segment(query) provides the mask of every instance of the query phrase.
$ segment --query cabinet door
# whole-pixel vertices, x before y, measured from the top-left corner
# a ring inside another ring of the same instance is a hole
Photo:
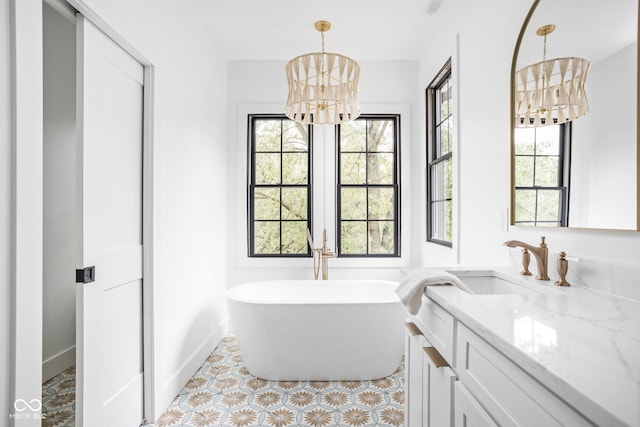
[[[457,381],[456,380],[454,388],[455,427],[497,427],[497,425],[464,386],[461,382]]]
[[[405,396],[405,401],[406,427],[422,427],[423,399],[423,387],[422,383],[423,379],[423,349],[425,341],[424,336],[418,334],[408,326],[409,331],[406,335],[405,348],[405,385],[406,389]]]
[[[447,365],[443,365],[444,359],[433,347],[422,348],[423,352],[423,372],[422,376],[423,392],[423,425],[426,427],[443,427],[452,426],[452,400],[453,386],[456,376],[452,369]],[[431,344],[426,341],[427,346]],[[443,358],[438,361],[438,357]]]
[[[551,392],[468,328],[459,323],[457,330],[456,358],[457,362],[456,368],[459,379],[499,424],[504,427],[534,427],[591,426],[592,424],[576,411]]]
[[[421,333],[414,323],[408,323],[405,348],[406,390],[406,415],[407,427],[446,427],[452,425],[452,397],[455,374],[441,355]]]
[[[423,362],[422,369],[422,390],[423,400],[422,417],[424,426],[435,427],[451,426],[453,422],[453,416],[451,408],[451,404],[453,397],[453,385],[456,378],[456,374],[448,365],[442,366],[443,358],[439,363],[437,356],[441,357],[432,346],[430,352],[428,347],[423,349],[422,358]],[[435,351],[436,359],[432,358]],[[431,344],[426,341],[427,346]]]

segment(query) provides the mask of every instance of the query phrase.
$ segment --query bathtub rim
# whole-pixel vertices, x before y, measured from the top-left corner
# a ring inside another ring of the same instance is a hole
[[[308,305],[337,304],[341,305],[348,304],[393,304],[401,302],[395,290],[399,282],[389,280],[373,279],[332,279],[324,281],[309,279],[288,279],[276,280],[261,280],[241,283],[230,288],[226,291],[226,298],[241,303],[275,305],[288,305],[299,304]],[[320,288],[325,287],[336,287],[344,285],[344,284],[352,284],[356,283],[360,284],[371,283],[371,282],[382,285],[387,285],[389,292],[385,292],[386,295],[376,295],[375,299],[370,295],[345,298],[344,295],[334,296],[331,298],[308,298],[272,299],[249,298],[238,294],[245,288],[259,286],[266,286],[270,284],[281,284],[285,283],[291,285],[298,283],[302,286],[309,285]]]

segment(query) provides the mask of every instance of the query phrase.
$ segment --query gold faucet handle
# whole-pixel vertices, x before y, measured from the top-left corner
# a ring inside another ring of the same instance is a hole
[[[316,249],[314,244],[312,236],[310,231],[308,228],[306,229],[308,242],[310,247],[312,251]]]
[[[521,251],[522,255],[522,265],[523,269],[520,273],[520,275],[529,276],[533,275],[532,274],[529,270],[528,268],[530,263],[530,255],[527,249],[523,248]]]
[[[566,281],[566,276],[568,272],[568,262],[565,257],[566,257],[566,253],[563,251],[559,253],[559,258],[557,262],[557,268],[560,279],[554,283],[558,286],[567,287],[565,286],[570,286],[570,283]]]

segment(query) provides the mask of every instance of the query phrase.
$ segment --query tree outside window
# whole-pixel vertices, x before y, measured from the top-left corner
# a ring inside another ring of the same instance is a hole
[[[400,257],[399,228],[399,115],[363,115],[359,119],[335,126],[337,152],[336,189],[337,253],[342,257]],[[306,230],[312,230],[312,212],[311,202],[313,198],[312,173],[312,126],[303,125],[280,115],[249,115],[249,124],[248,251],[250,257],[311,257]]]
[[[338,195],[338,243],[340,256],[399,256],[399,235],[398,216],[399,212],[398,191],[398,140],[399,116],[364,116],[354,121],[338,125]]]
[[[250,219],[249,248],[250,256],[310,256],[310,251],[307,245],[306,229],[311,227],[311,160],[310,127],[290,120],[283,116],[250,116],[249,120],[250,130],[251,162],[249,182],[249,202]]]
[[[533,128],[516,128],[514,133],[515,151],[515,223],[519,225],[548,226],[566,226],[567,212],[568,184],[568,164],[566,160],[565,149],[568,145],[566,136],[570,130],[567,124],[562,124]]]

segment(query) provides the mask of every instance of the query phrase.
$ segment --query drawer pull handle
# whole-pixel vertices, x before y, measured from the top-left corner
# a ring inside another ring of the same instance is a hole
[[[423,349],[424,351],[429,357],[433,363],[436,367],[437,368],[444,367],[448,367],[449,365],[447,362],[439,352],[433,347],[424,347]]]
[[[422,335],[422,333],[418,327],[412,322],[405,322],[405,326],[411,336],[415,336]]]

